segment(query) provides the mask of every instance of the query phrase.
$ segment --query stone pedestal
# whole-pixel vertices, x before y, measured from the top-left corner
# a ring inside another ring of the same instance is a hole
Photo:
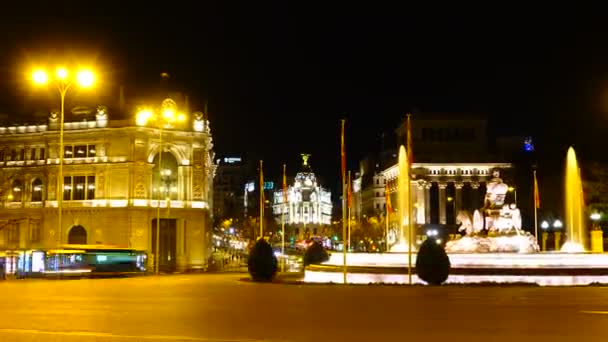
[[[561,239],[562,233],[560,232],[555,232],[554,240],[555,246],[555,251],[559,251],[561,248]]]
[[[541,251],[547,251],[547,244],[548,236],[548,232],[544,231],[543,230],[541,237],[542,242],[541,247]]]
[[[596,253],[603,253],[604,250],[603,245],[603,231],[601,230],[592,230],[590,236],[591,234],[591,252]]]

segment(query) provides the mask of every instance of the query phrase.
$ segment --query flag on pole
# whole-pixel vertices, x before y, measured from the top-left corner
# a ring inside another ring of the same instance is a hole
[[[342,181],[346,181],[346,166],[345,145],[345,120],[342,120],[341,133],[341,171]]]
[[[406,126],[406,148],[408,160],[408,168],[409,166],[410,168],[413,163],[412,139],[411,126],[411,114],[407,113]]]
[[[260,195],[261,200],[264,201],[264,184],[263,171],[262,162],[260,159],[260,177],[259,181]]]
[[[351,208],[352,206],[352,188],[351,184],[350,171],[348,173],[348,181],[347,190],[348,188],[347,195],[347,202],[348,208]]]
[[[387,183],[385,186],[385,193],[386,203],[387,213],[389,213],[389,214],[393,212],[393,210],[390,197],[390,193],[389,188]]]
[[[538,184],[536,176],[536,170],[534,173],[534,197],[535,207],[536,209],[540,208],[540,198]]]
[[[287,204],[288,198],[287,188],[286,173],[286,166],[284,163],[283,168],[283,179],[282,183],[283,195],[284,204]]]

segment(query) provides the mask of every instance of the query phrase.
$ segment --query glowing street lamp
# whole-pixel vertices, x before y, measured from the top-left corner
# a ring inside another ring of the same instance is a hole
[[[596,212],[590,215],[590,219],[594,221],[595,222],[599,221],[601,218],[601,214]]]
[[[511,186],[509,186],[508,189],[509,192],[513,192],[514,194],[514,201],[517,207],[517,191],[515,187]]]
[[[166,169],[162,169],[162,154],[163,150],[162,141],[163,128],[171,128],[174,124],[184,122],[187,120],[187,116],[183,113],[178,113],[177,109],[177,105],[174,100],[168,98],[163,101],[159,110],[155,111],[148,108],[141,108],[136,114],[136,124],[139,126],[146,126],[150,123],[159,129],[159,156],[158,160],[159,174],[159,182],[163,183],[163,177],[167,177],[171,175],[171,170]],[[157,219],[154,263],[155,273],[159,275],[160,243],[160,195],[159,193],[157,205]],[[166,199],[169,200],[170,196]]]
[[[553,226],[553,227],[557,229],[561,229],[563,226],[562,222],[558,219],[554,221]]]
[[[543,230],[547,230],[549,227],[549,223],[545,220],[546,221],[542,221],[541,226],[541,227]]]
[[[43,69],[36,69],[32,71],[31,78],[32,82],[36,85],[41,86],[51,83],[59,90],[61,104],[60,107],[60,130],[59,157],[58,194],[57,202],[58,204],[58,232],[59,244],[61,244],[62,238],[62,217],[63,195],[63,180],[64,142],[64,109],[65,97],[68,90],[74,85],[84,88],[91,88],[95,82],[95,75],[92,70],[86,69],[79,70],[76,74],[76,78],[70,78],[70,72],[65,67],[59,66],[56,70],[54,77],[49,77],[49,74]]]

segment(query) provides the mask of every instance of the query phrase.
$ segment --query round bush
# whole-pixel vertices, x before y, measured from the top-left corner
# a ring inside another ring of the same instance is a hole
[[[272,281],[277,271],[277,259],[274,254],[272,248],[265,239],[259,239],[251,249],[248,260],[248,270],[251,276],[254,281]]]
[[[419,278],[431,285],[439,285],[446,281],[449,275],[450,265],[449,257],[442,246],[436,243],[435,239],[428,239],[423,242],[417,255],[416,266],[416,271]]]
[[[303,261],[305,266],[312,264],[318,264],[329,260],[329,255],[323,246],[319,243],[315,241],[312,245],[307,248],[304,254]]]

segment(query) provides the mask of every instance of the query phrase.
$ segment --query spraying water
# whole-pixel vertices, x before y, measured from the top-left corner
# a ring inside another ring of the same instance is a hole
[[[567,237],[567,241],[561,249],[564,252],[574,253],[579,252],[584,252],[587,233],[585,227],[583,218],[584,208],[584,203],[581,176],[574,149],[570,147],[567,153],[565,183],[565,225]]]
[[[408,245],[409,227],[410,214],[409,209],[410,208],[409,203],[410,199],[408,198],[410,182],[407,153],[405,147],[402,145],[399,150],[398,161],[399,176],[398,177],[398,204],[399,230],[398,242],[390,250],[394,252],[403,252],[408,251],[409,247]]]

